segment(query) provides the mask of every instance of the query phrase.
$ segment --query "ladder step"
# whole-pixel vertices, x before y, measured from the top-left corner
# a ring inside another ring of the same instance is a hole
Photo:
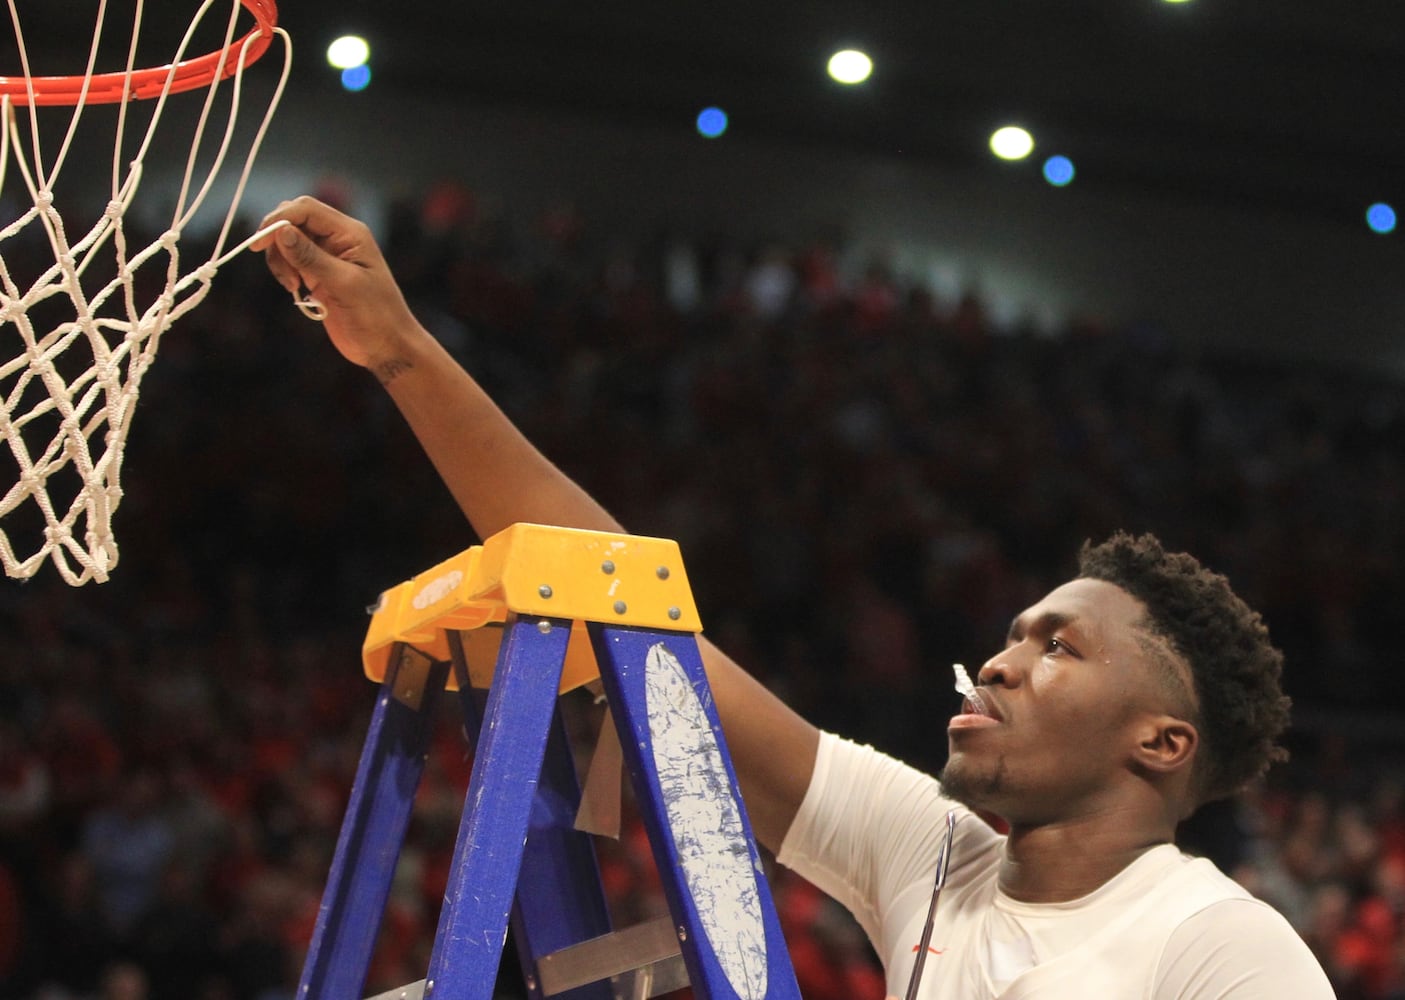
[[[671,918],[663,917],[650,922],[597,937],[543,956],[537,964],[542,996],[554,996],[582,986],[607,979],[615,979],[616,995],[629,1000],[643,1000],[689,986],[689,981]],[[426,981],[422,980],[369,997],[365,1000],[423,1000]]]
[[[612,978],[613,993],[620,1000],[646,1000],[682,989],[691,984],[679,949],[675,948],[671,955],[655,960],[646,960],[640,965],[606,973],[593,979],[568,979],[570,962],[576,960],[559,952],[545,958],[544,962],[553,958],[565,959],[556,963],[549,981],[547,972],[542,971],[542,996],[554,996],[566,991],[608,977]],[[376,995],[365,1000],[423,1000],[426,980],[420,980]],[[584,946],[579,945],[561,951],[570,951]],[[661,923],[670,924],[665,918]],[[584,942],[590,946],[596,942]]]
[[[672,958],[621,974],[612,980],[612,989],[617,1000],[647,1000],[685,988],[692,985],[681,954]]]
[[[366,1000],[423,1000],[426,979],[421,980],[378,994],[373,997],[366,998]]]
[[[657,968],[673,959],[684,977],[681,986],[689,984],[681,960],[681,949],[671,917],[664,917],[569,946],[541,957],[538,961],[538,972],[542,993],[546,996],[553,996],[578,987],[638,970],[652,969],[657,979],[662,970]]]

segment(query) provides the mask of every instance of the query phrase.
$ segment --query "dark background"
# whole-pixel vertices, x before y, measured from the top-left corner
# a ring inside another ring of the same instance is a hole
[[[1356,215],[1365,202],[1399,196],[1405,150],[1398,68],[1405,53],[1405,15],[1390,0],[1362,0],[1344,9],[1305,0],[1188,2],[1097,0],[918,3],[683,3],[664,9],[631,0],[600,8],[557,2],[448,4],[290,1],[279,15],[299,47],[294,90],[305,92],[327,76],[321,57],[326,42],[344,30],[364,35],[372,43],[376,86],[406,97],[441,95],[468,103],[556,109],[619,122],[671,124],[714,102],[730,111],[737,131],[830,149],[849,149],[972,168],[986,164],[985,139],[997,124],[1016,120],[1035,130],[1043,150],[1073,156],[1087,183],[1301,212]],[[77,73],[88,39],[73,26],[91,21],[92,4],[22,4],[25,34],[36,72]],[[189,22],[184,9],[168,3],[145,18],[142,54],[159,64]],[[848,89],[825,80],[822,67],[831,52],[846,45],[865,49],[877,64],[869,84]],[[123,7],[111,8],[108,49],[117,53],[130,35]]]
[[[1150,530],[1222,571],[1264,616],[1286,656],[1285,684],[1295,700],[1294,761],[1245,798],[1213,809],[1185,836],[1290,914],[1348,996],[1399,996],[1399,932],[1405,689],[1397,653],[1405,575],[1405,449],[1400,238],[1366,231],[1365,206],[1401,193],[1401,13],[1396,5],[1214,2],[723,5],[325,4],[287,1],[281,15],[298,48],[291,85],[255,170],[237,233],[283,197],[312,190],[372,222],[418,313],[544,448],[635,530],[679,538],[708,631],[814,720],[936,768],[943,758],[950,662],[980,663],[998,647],[1010,617],[1073,572],[1077,546],[1117,529]],[[357,669],[366,608],[380,591],[476,542],[374,380],[341,362],[250,256],[223,267],[208,298],[164,339],[133,418],[116,529],[122,557],[110,583],[68,589],[50,568],[0,587],[0,715],[7,811],[0,818],[0,928],[0,996],[31,996],[54,982],[78,996],[135,967],[157,996],[286,997],[314,909],[372,693]],[[466,770],[449,719],[410,844],[415,861],[373,978],[382,987],[419,978]],[[34,66],[65,73],[81,62],[89,8],[41,3],[23,11]],[[360,30],[373,44],[371,89],[345,94],[320,54],[340,30]],[[795,952],[872,965],[834,916],[796,922]],[[152,159],[133,234],[156,235],[179,137]],[[870,84],[845,90],[822,75],[828,52],[852,43],[876,60]],[[985,149],[991,129],[1014,120],[1036,133],[1036,161],[1001,165]],[[623,911],[648,911],[649,879],[630,870],[628,842],[614,864]],[[167,53],[185,16],[150,6],[143,52]],[[1037,159],[1054,151],[1074,158],[1079,177],[1066,192],[1042,184]],[[708,142],[691,132],[696,110],[715,102],[732,115],[728,135]],[[104,159],[73,159],[63,183],[103,182]],[[2,246],[8,267],[42,262],[46,243]],[[2,196],[6,222],[24,201],[11,173]],[[191,260],[209,235],[192,226]]]

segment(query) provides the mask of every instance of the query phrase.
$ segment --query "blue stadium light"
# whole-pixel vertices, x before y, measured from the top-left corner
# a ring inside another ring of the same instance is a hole
[[[1389,234],[1395,230],[1397,223],[1397,215],[1392,206],[1383,202],[1378,202],[1370,206],[1366,213],[1367,224],[1372,231],[1379,234]]]
[[[698,114],[696,121],[697,131],[706,138],[715,138],[721,136],[726,130],[728,126],[728,116],[723,110],[717,107],[707,107]]]
[[[1061,155],[1055,155],[1048,158],[1043,165],[1043,175],[1048,183],[1057,187],[1067,186],[1074,179],[1076,171],[1072,162],[1068,157]]]
[[[357,92],[365,89],[369,85],[371,78],[371,72],[369,66],[364,64],[348,68],[341,72],[341,84],[346,91]]]

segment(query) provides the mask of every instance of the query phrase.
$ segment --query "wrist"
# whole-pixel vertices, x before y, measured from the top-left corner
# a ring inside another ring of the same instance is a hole
[[[402,326],[398,326],[372,349],[367,351],[364,366],[384,387],[419,367],[424,354],[424,346],[433,339],[426,329],[416,322],[411,322]]]

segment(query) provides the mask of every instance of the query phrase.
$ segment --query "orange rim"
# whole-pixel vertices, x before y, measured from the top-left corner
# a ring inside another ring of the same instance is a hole
[[[238,72],[241,61],[247,66],[260,58],[271,44],[277,20],[276,0],[239,0],[257,21],[255,27],[225,48],[200,57],[154,68],[92,75],[23,77],[0,76],[0,95],[8,95],[16,105],[63,105],[116,103],[129,99],[146,99],[158,97],[165,91],[177,93],[209,85],[218,77],[224,80]]]

